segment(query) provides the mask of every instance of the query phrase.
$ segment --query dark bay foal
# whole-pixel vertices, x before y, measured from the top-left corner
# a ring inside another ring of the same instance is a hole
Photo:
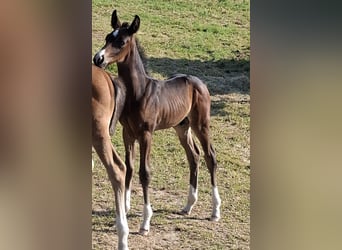
[[[203,149],[205,161],[211,176],[212,196],[213,207],[211,216],[211,220],[216,221],[220,219],[220,200],[216,179],[217,162],[214,149],[210,141],[209,125],[210,121],[210,95],[206,86],[200,79],[194,76],[180,74],[163,81],[153,79],[146,74],[134,35],[138,31],[140,24],[140,18],[136,16],[131,24],[126,23],[120,24],[115,10],[113,11],[111,23],[114,30],[106,36],[106,42],[104,46],[94,57],[94,63],[103,68],[112,63],[117,63],[119,77],[123,80],[127,90],[126,102],[120,120],[123,127],[123,135],[125,146],[126,156],[125,160],[127,168],[126,181],[126,213],[130,207],[130,193],[135,154],[134,142],[138,140],[140,151],[140,164],[139,175],[143,190],[144,201],[143,220],[140,230],[140,234],[147,234],[150,229],[150,221],[152,214],[148,190],[150,181],[150,154],[153,131],[173,127],[177,133],[181,144],[185,150],[190,167],[190,184],[187,205],[182,209],[182,214],[190,214],[198,196],[197,180],[200,152],[192,137],[192,130],[198,138]]]

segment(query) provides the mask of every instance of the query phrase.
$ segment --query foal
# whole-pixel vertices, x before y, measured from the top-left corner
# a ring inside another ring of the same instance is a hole
[[[115,195],[116,217],[116,223],[118,234],[118,249],[123,250],[127,250],[128,248],[127,240],[129,231],[125,211],[125,196],[124,198],[126,166],[125,165],[120,158],[111,142],[111,133],[113,133],[118,119],[122,111],[125,99],[125,86],[117,79],[112,79],[110,75],[102,69],[93,65],[92,66],[92,144],[105,167]]]
[[[124,110],[119,121],[123,124],[123,136],[125,145],[127,170],[126,179],[126,213],[130,206],[130,192],[134,161],[134,142],[138,140],[140,147],[140,164],[139,175],[143,190],[144,201],[143,220],[140,230],[141,234],[146,235],[150,228],[150,221],[152,214],[148,190],[150,179],[150,156],[152,133],[156,130],[173,127],[176,131],[181,144],[185,150],[190,167],[190,184],[187,204],[181,212],[189,215],[197,199],[197,180],[200,152],[191,135],[192,129],[198,138],[203,148],[205,160],[211,176],[213,210],[212,208],[211,220],[216,221],[220,219],[220,206],[221,202],[218,191],[216,180],[216,174],[217,164],[214,150],[210,140],[209,130],[210,116],[210,96],[206,85],[199,79],[193,76],[180,74],[163,81],[152,79],[146,73],[139,53],[134,35],[138,31],[140,24],[140,18],[136,16],[131,24],[125,23],[121,25],[114,10],[112,15],[111,24],[114,31],[107,35],[104,47],[95,55],[93,60],[95,64],[103,68],[112,63],[117,63],[118,73],[127,88],[127,95]]]

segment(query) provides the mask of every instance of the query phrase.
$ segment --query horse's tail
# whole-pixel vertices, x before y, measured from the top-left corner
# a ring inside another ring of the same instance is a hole
[[[126,89],[124,85],[120,79],[112,77],[112,80],[115,91],[115,105],[110,124],[109,131],[110,135],[112,135],[114,134],[117,122],[119,119],[121,115],[122,111],[124,107],[126,95]]]

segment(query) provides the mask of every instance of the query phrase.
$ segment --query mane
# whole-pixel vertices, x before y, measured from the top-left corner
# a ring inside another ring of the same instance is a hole
[[[148,59],[144,49],[140,43],[139,39],[135,36],[135,40],[138,52],[142,61],[144,69],[147,75],[149,75],[148,66],[147,68],[148,63]],[[121,28],[128,28],[130,24],[127,22],[123,22],[121,26]]]
[[[135,38],[137,49],[142,61],[146,74],[149,75],[148,66],[148,60],[147,56],[145,52],[145,50],[142,46],[138,38]]]
[[[129,27],[129,23],[127,22],[123,22],[121,26],[121,28],[128,28]]]

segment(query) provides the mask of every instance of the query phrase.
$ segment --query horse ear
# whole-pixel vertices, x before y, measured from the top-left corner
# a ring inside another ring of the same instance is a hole
[[[121,27],[121,24],[117,16],[116,10],[114,10],[112,14],[111,23],[113,29],[115,30]]]
[[[128,30],[130,35],[131,35],[137,32],[139,28],[140,24],[140,19],[138,15],[136,15]]]

